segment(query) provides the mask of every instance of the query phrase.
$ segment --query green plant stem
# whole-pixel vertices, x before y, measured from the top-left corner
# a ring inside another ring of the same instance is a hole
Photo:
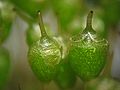
[[[18,90],[21,90],[21,87],[19,83],[18,86]]]
[[[14,8],[14,10],[17,14],[19,16],[24,20],[30,25],[34,22],[35,22],[35,20],[28,16],[23,12],[16,8]]]
[[[102,75],[103,76],[111,77],[111,73],[112,61],[113,53],[109,54],[108,55],[108,56],[106,64],[104,71]]]
[[[45,30],[45,28],[43,22],[42,16],[40,11],[38,11],[38,14],[39,24],[41,31],[41,36],[43,37],[47,36],[47,34]]]
[[[45,83],[42,82],[41,85],[41,90],[45,90]]]

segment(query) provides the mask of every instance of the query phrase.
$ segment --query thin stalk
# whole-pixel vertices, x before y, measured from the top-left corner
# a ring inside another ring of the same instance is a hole
[[[88,14],[87,18],[86,27],[92,27],[92,21],[93,15],[93,11],[90,11]]]
[[[82,39],[85,40],[89,41],[87,42],[95,41],[94,37],[95,38],[96,37],[96,33],[94,29],[93,31],[92,25],[93,11],[90,11],[88,14],[86,22],[86,27],[83,31],[82,34],[84,35]]]
[[[41,90],[45,90],[45,86],[43,82],[41,84]]]
[[[105,69],[102,75],[103,76],[111,77],[111,71],[112,63],[113,55],[113,51],[111,55],[110,53],[108,56],[107,62],[105,63],[107,63],[105,67]]]
[[[13,9],[18,15],[19,16],[24,20],[30,25],[34,22],[36,21],[31,18],[33,17],[30,17],[23,12],[16,8],[13,8]]]
[[[45,30],[45,28],[43,22],[42,16],[40,11],[38,11],[39,24],[41,32],[41,36],[43,37],[47,36],[47,34]]]

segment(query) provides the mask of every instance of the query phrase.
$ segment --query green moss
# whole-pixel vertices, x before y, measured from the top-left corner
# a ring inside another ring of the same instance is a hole
[[[85,80],[89,80],[98,76],[104,67],[106,60],[107,55],[108,47],[107,43],[103,41],[104,42],[93,42],[89,43],[82,41],[81,41],[77,43],[73,43],[71,48],[70,51],[69,56],[70,60],[69,58],[72,67],[74,70],[78,75],[78,77],[79,75],[81,79]]]
[[[30,65],[33,71],[38,78],[39,80],[47,82],[55,78],[56,74],[59,69],[58,69],[60,64],[61,58],[61,52],[59,46],[57,42],[48,37],[43,37],[45,38],[42,38],[31,46],[29,49],[28,56]]]

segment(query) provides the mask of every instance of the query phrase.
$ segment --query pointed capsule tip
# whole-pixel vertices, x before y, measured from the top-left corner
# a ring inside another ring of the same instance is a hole
[[[46,36],[47,35],[45,30],[43,21],[41,11],[39,9],[38,14],[38,20],[41,32],[41,34],[42,36]]]

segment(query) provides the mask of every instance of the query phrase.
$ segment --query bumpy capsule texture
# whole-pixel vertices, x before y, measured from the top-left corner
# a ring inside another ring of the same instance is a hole
[[[55,77],[58,70],[61,59],[61,51],[59,46],[57,42],[50,38],[46,36],[46,37],[41,38],[41,39],[32,45],[29,49],[28,55],[29,59],[29,62],[33,71],[38,78],[42,81],[48,82],[49,81],[53,79],[55,78],[53,77]]]
[[[78,75],[82,80],[89,80],[94,78],[98,76],[102,70],[105,64],[107,55],[108,47],[108,46],[107,42],[103,40],[104,41],[97,42],[93,42],[89,43],[81,40],[80,42],[74,42],[71,47],[69,54],[69,58],[71,65],[73,69]]]

